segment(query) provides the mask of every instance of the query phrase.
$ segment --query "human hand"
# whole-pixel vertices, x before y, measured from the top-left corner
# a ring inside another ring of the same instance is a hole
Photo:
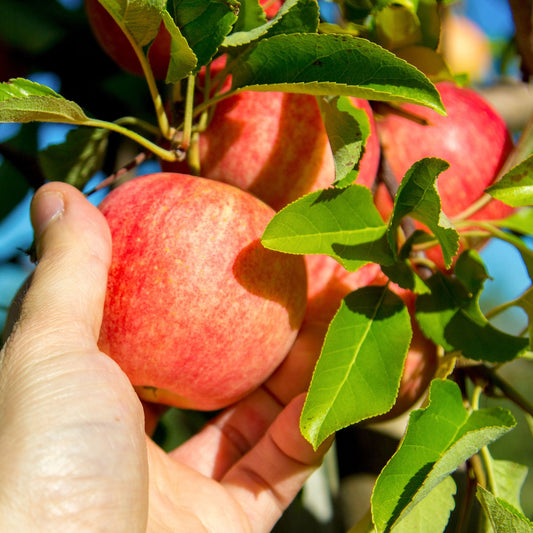
[[[123,371],[97,348],[111,249],[110,236],[104,216],[74,188],[54,182],[39,189],[32,204],[32,219],[36,234],[38,263],[20,309],[20,314],[0,355],[0,531],[68,531],[157,532],[171,531],[204,532],[269,532],[311,472],[320,464],[329,442],[315,452],[299,433],[298,424],[304,390],[313,356],[305,357],[305,335],[286,362],[266,385],[225,411],[183,446],[167,454],[145,435],[145,418],[141,404]],[[288,380],[295,367],[304,364],[308,369],[299,382]],[[146,425],[153,427],[157,414],[148,406],[146,410]]]

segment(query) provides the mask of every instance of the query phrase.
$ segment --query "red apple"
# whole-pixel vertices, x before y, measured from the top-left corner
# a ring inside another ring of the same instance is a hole
[[[283,0],[260,0],[260,3],[263,7],[265,11],[267,18],[270,19],[274,17],[282,6],[284,2]]]
[[[425,157],[436,157],[449,161],[450,167],[439,176],[437,183],[443,211],[450,219],[462,212],[482,196],[485,189],[493,183],[513,147],[512,139],[503,119],[481,96],[471,89],[459,87],[449,81],[436,84],[448,114],[443,116],[427,108],[411,104],[402,105],[402,110],[428,122],[423,124],[404,116],[392,113],[387,114],[376,121],[382,145],[382,151],[396,179],[400,181],[412,164]],[[513,209],[497,200],[493,201],[475,213],[470,219],[494,219],[508,216]],[[385,218],[389,215],[392,205],[391,199],[387,199],[382,189],[376,197],[376,205]],[[430,257],[443,267],[441,251],[430,250]]]
[[[227,98],[218,104],[208,127],[200,136],[199,145],[201,174],[208,178],[229,183],[252,193],[277,210],[307,193],[331,186],[335,175],[333,157],[316,99],[313,95],[276,92],[260,92],[246,91]],[[375,180],[380,156],[379,142],[374,126],[370,105],[364,100],[352,99],[353,103],[366,111],[370,119],[372,131],[361,162],[357,183],[371,187]],[[163,163],[163,170],[174,170],[173,164]]]
[[[98,0],[85,0],[85,6],[90,26],[98,42],[102,48],[122,69],[139,76],[143,75],[142,67],[133,48],[127,38],[111,16]],[[162,22],[159,31],[149,49],[148,57],[155,79],[165,80],[170,60],[170,35]]]
[[[307,323],[328,325],[338,309],[343,298],[351,292],[355,290],[371,284],[379,273],[381,273],[380,266],[374,263],[370,263],[353,272],[348,272],[344,267],[331,257],[324,255],[307,255],[305,258],[307,270],[308,288],[308,296],[307,307],[304,320]]]
[[[277,367],[291,348],[302,321],[306,302],[306,272],[302,257],[265,250],[259,240],[274,211],[251,194],[223,183],[179,174],[159,173],[137,178],[125,183],[108,195],[100,206],[109,223],[113,241],[113,252],[99,346],[122,366],[144,400],[193,409],[210,410],[222,408],[238,400],[260,385]]]

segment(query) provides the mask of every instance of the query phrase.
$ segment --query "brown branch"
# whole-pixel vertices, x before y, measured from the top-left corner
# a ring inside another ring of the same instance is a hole
[[[106,178],[95,187],[86,193],[85,194],[87,197],[94,193],[115,183],[124,175],[140,165],[141,164],[151,158],[152,154],[150,153],[152,152],[144,151],[139,153],[136,157],[117,171]]]
[[[533,0],[509,0],[509,4],[511,9],[515,27],[516,42],[519,53],[521,57],[521,68],[524,81],[528,81],[533,73],[533,33],[532,22]]]

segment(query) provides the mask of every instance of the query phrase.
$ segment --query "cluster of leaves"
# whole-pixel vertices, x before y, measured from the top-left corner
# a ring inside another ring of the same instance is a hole
[[[459,257],[452,273],[435,270],[422,278],[413,253],[430,244],[439,244],[447,267],[457,253],[460,229],[443,214],[435,180],[448,164],[433,157],[417,162],[406,174],[395,197],[393,213],[386,224],[375,207],[370,190],[357,184],[357,165],[369,133],[368,119],[349,103],[349,96],[392,103],[411,102],[445,112],[432,81],[449,75],[437,53],[440,1],[341,0],[344,24],[324,24],[316,0],[287,0],[274,18],[268,21],[258,0],[99,0],[134,46],[143,69],[153,105],[153,121],[139,115],[112,120],[93,118],[82,106],[47,87],[21,78],[0,85],[0,122],[54,122],[74,125],[65,142],[38,154],[43,176],[66,181],[82,188],[103,165],[110,150],[110,136],[117,133],[135,142],[140,149],[170,162],[181,158],[214,104],[243,90],[308,93],[317,97],[334,154],[336,173],[334,187],[306,195],[279,212],[264,232],[263,243],[268,248],[294,254],[327,254],[353,272],[368,263],[378,263],[392,282],[419,295],[415,317],[425,335],[441,348],[444,363],[431,387],[427,407],[412,413],[402,444],[379,476],[372,496],[372,522],[377,531],[411,531],[430,516],[435,530],[444,530],[454,505],[455,483],[449,475],[473,455],[481,453],[487,470],[495,472],[489,485],[478,489],[478,498],[495,530],[512,525],[511,530],[530,531],[532,526],[521,510],[518,495],[523,479],[523,469],[492,459],[486,447],[516,425],[508,410],[480,408],[474,399],[468,409],[464,406],[461,388],[449,377],[456,356],[488,369],[530,355],[530,339],[497,330],[482,312],[478,301],[488,274],[477,252],[468,250]],[[347,295],[330,325],[301,417],[301,430],[315,447],[335,431],[387,412],[394,404],[412,335],[411,318],[405,303],[386,286],[364,288]],[[533,233],[531,205],[531,133],[526,131],[503,177],[486,193],[522,210],[506,220],[475,223],[485,236],[503,239],[517,247],[529,273],[533,277],[533,254],[519,237]],[[230,87],[195,100],[196,74],[223,53],[228,57],[222,77],[232,74]],[[165,84],[155,80],[146,54],[162,23],[171,36],[171,55]],[[174,93],[185,92],[179,123],[169,123],[160,91],[170,89]],[[404,220],[414,218],[428,227],[399,240]],[[529,291],[508,305],[520,306],[531,319],[533,304]],[[429,53],[434,70],[422,68],[420,59]],[[406,31],[397,31],[400,18]]]

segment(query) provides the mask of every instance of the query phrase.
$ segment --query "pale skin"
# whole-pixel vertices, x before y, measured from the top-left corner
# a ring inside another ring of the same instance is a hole
[[[0,531],[122,532],[257,533],[270,531],[310,474],[319,466],[330,440],[314,451],[299,432],[298,421],[315,357],[315,331],[303,331],[286,361],[265,385],[223,413],[182,446],[167,454],[148,437],[157,420],[157,410],[141,404],[125,375],[112,360],[96,348],[112,247],[105,218],[75,189],[65,184],[50,183],[38,190],[32,204],[32,220],[38,242],[38,263],[11,334],[0,355]]]

